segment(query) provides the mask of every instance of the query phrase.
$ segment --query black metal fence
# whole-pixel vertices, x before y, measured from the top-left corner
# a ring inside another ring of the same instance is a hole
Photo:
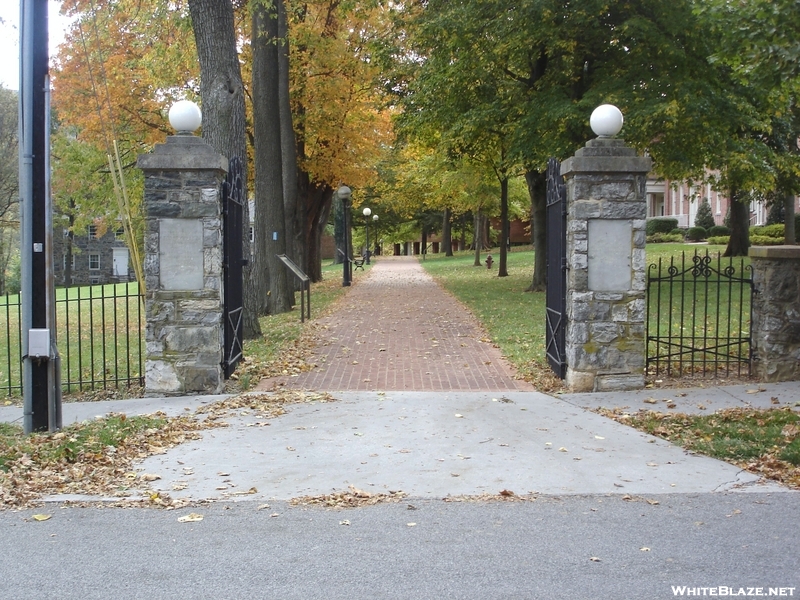
[[[657,264],[649,265],[647,280],[647,365],[649,375],[726,377],[750,375],[751,365],[751,335],[750,330],[753,287],[751,266],[742,259],[712,257],[706,252],[687,257],[685,251],[678,260],[673,256],[666,265],[660,258]]]
[[[138,283],[128,283],[58,289],[56,297],[56,337],[61,360],[61,377],[62,389],[65,393],[81,391],[144,385],[144,359],[143,336],[145,320],[142,299],[138,292]],[[4,318],[0,317],[0,390],[10,396],[22,394],[22,356],[21,303],[18,295],[0,296],[0,309]]]

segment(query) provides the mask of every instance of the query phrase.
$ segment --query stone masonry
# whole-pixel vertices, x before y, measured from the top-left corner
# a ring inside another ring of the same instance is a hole
[[[146,215],[144,254],[144,267],[146,286],[146,348],[145,391],[146,395],[179,395],[189,393],[220,393],[224,382],[222,368],[223,350],[222,219],[220,209],[220,188],[227,171],[228,161],[199,138],[191,135],[170,136],[150,154],[139,156],[138,166],[145,172],[144,196]]]
[[[566,352],[567,364],[566,383],[572,391],[603,391],[642,388],[644,384],[645,353],[646,281],[645,267],[646,209],[645,186],[652,159],[640,157],[620,139],[599,138],[590,141],[572,157],[562,163],[561,172],[566,181],[568,206],[567,229],[567,254],[568,258]]]
[[[755,292],[753,299],[751,333],[754,373],[762,383],[800,379],[800,246],[753,246],[749,251],[753,273],[753,281]]]

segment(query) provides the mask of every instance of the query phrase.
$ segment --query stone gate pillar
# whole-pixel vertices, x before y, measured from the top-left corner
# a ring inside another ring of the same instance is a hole
[[[751,326],[753,372],[761,382],[774,382],[800,379],[800,246],[754,246],[749,249],[752,268],[754,289]]]
[[[170,112],[170,121],[178,133],[155,147],[152,153],[139,156],[138,166],[144,173],[145,236],[144,245],[144,271],[146,286],[146,336],[145,394],[150,395],[179,395],[193,393],[220,393],[224,382],[222,367],[224,341],[223,316],[221,186],[228,169],[228,160],[192,133],[200,126],[199,109],[191,103],[180,102]]]
[[[622,127],[622,115],[615,106],[603,105],[593,112],[591,125],[598,138],[590,141],[572,157],[562,162],[561,173],[566,182],[568,209],[567,224],[567,320],[565,352],[567,362],[566,383],[572,391],[599,391],[643,388],[645,361],[646,275],[645,271],[646,205],[645,191],[647,176],[651,168],[651,159],[639,156],[621,140],[612,138]]]

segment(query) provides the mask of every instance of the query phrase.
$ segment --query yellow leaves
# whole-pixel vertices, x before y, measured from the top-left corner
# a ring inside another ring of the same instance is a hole
[[[52,515],[48,514],[35,514],[31,516],[34,521],[41,522],[46,521],[52,518]]]

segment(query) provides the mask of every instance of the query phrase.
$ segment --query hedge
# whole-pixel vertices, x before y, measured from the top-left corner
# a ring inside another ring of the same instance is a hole
[[[707,238],[707,233],[704,227],[692,227],[687,230],[686,239],[690,241],[697,242]]]
[[[679,221],[675,218],[669,217],[655,217],[647,220],[646,227],[646,235],[650,236],[659,233],[667,234],[677,227]]]

